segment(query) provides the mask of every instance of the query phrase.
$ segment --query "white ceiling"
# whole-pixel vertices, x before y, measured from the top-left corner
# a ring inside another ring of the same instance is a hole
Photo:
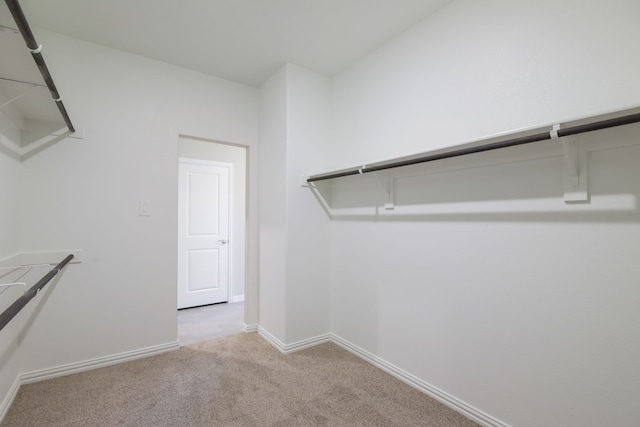
[[[287,62],[330,76],[340,71],[407,29],[452,0],[54,0],[19,0],[25,15],[36,36],[38,27],[110,47],[137,54],[241,83],[257,87]],[[0,108],[0,112],[24,128],[24,119],[62,123],[62,119],[46,88],[0,80],[0,106],[10,99],[20,98]],[[44,83],[19,33],[0,27],[0,76],[40,84]],[[0,26],[16,27],[4,1],[0,1]]]
[[[31,27],[41,27],[63,34],[159,60],[252,86],[258,86],[284,64],[290,62],[329,76],[335,74],[435,11],[450,0],[55,0],[21,0],[21,4]]]

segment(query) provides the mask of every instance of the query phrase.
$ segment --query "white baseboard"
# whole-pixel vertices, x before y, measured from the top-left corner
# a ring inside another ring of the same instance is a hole
[[[258,326],[257,324],[253,324],[249,325],[245,323],[244,325],[243,323],[243,331],[246,332],[257,332],[258,330]]]
[[[260,336],[272,345],[281,352],[284,353],[284,350],[285,344],[283,343],[278,339],[263,328],[259,325],[257,331]]]
[[[332,342],[364,360],[433,398],[481,425],[488,427],[510,427],[502,422],[478,409],[460,400],[438,388],[403,370],[342,338],[334,334],[330,334]]]
[[[232,296],[231,301],[231,303],[235,303],[244,302],[245,298],[244,294],[242,295],[236,295]]]
[[[1,423],[12,404],[18,392],[20,385],[20,381],[17,377],[0,405],[0,423]]]
[[[307,348],[326,342],[331,341],[331,334],[325,334],[288,344],[284,344],[278,339],[263,328],[258,325],[258,334],[284,354],[292,353]]]
[[[179,349],[179,341],[164,344],[98,358],[59,366],[21,374],[19,377],[20,384],[26,384],[81,372],[108,366],[130,361],[142,358],[160,354]]]

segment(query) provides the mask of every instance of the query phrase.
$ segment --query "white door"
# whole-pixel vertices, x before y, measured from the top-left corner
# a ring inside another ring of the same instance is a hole
[[[228,301],[229,291],[229,178],[231,165],[217,162],[209,164],[186,163],[182,158],[179,167],[178,258],[178,309]]]

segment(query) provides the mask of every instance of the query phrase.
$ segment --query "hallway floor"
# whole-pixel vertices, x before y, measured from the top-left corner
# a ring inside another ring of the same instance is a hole
[[[224,303],[178,310],[177,316],[178,322],[178,338],[181,346],[217,338],[241,332],[243,331],[243,321],[244,305],[241,301],[240,303]]]

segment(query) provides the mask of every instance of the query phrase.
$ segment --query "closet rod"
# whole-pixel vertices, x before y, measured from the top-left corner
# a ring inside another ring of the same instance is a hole
[[[42,46],[37,43],[24,14],[18,0],[5,0],[6,3],[31,54],[50,92],[52,97],[56,104],[70,132],[76,132],[66,110],[53,80],[41,53]]]
[[[551,130],[552,131],[539,133],[473,147],[459,149],[411,159],[392,162],[344,170],[339,172],[316,175],[307,178],[307,182],[312,182],[390,169],[400,167],[471,154],[542,141],[556,138],[555,131]],[[615,118],[593,122],[581,125],[559,129],[557,131],[557,137],[563,137],[640,122],[640,113],[637,113]]]
[[[74,255],[70,254],[62,261],[45,275],[33,286],[27,291],[10,306],[5,311],[0,314],[0,331],[27,305],[29,301],[35,297],[42,288],[49,283],[49,281],[73,259]]]

